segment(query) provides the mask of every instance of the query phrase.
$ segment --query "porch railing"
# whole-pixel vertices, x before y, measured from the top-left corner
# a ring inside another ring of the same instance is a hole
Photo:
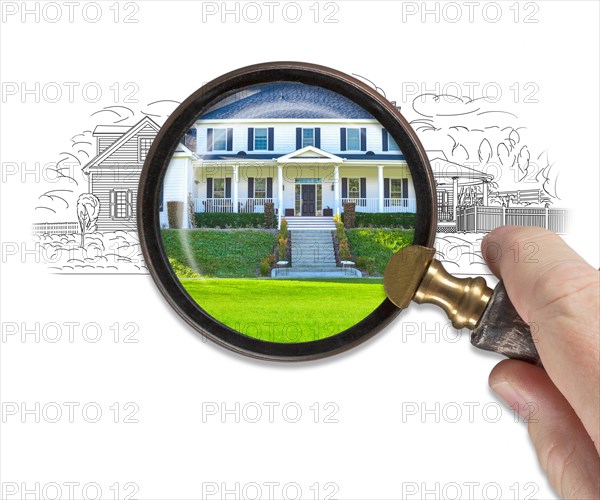
[[[194,198],[194,204],[195,212],[228,213],[233,213],[235,204],[233,198]],[[237,205],[237,212],[242,213],[264,213],[264,206],[266,202],[273,202],[273,198],[238,198]]]
[[[502,225],[514,225],[540,227],[548,229],[557,233],[566,233],[570,225],[572,214],[570,210],[558,208],[528,207],[508,207],[480,206],[457,206],[457,231],[472,232],[488,232]]]
[[[383,198],[383,213],[416,212],[416,200],[412,198]],[[378,198],[341,198],[341,207],[343,210],[343,203],[354,203],[356,212],[376,213],[381,212]]]

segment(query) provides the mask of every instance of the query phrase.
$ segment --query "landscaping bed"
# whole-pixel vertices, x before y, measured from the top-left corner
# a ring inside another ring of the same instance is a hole
[[[391,256],[400,249],[412,244],[414,234],[414,230],[386,229],[364,229],[350,229],[346,230],[350,251],[353,259],[356,263],[356,267],[372,276],[382,276],[386,266]]]

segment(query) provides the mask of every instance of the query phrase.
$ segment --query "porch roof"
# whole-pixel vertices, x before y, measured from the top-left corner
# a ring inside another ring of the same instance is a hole
[[[453,185],[453,179],[458,179],[458,184],[462,186],[477,185],[494,180],[492,175],[481,172],[469,167],[463,166],[438,157],[430,160],[434,178],[438,186]]]
[[[249,154],[242,152],[234,154],[213,154],[201,155],[198,157],[202,160],[211,161],[225,161],[268,160],[273,160],[275,161],[288,154],[258,153]],[[405,158],[403,154],[368,154],[364,153],[354,154],[347,154],[343,152],[338,155],[344,160],[360,160],[371,161],[376,160],[387,161],[405,161]]]

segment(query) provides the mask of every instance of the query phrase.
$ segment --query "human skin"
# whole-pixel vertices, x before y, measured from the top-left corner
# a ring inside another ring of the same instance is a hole
[[[600,499],[600,277],[599,272],[586,262],[557,235],[543,229],[504,226],[488,234],[482,242],[482,251],[488,265],[495,275],[501,278],[517,311],[530,326],[544,368],[516,360],[503,360],[491,371],[489,382],[491,387],[510,407],[518,409],[527,421],[528,429],[540,462],[551,484],[564,499]],[[531,415],[532,402],[536,411]]]

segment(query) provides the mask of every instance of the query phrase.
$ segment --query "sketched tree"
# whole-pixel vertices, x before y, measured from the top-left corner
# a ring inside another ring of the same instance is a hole
[[[84,238],[86,233],[95,232],[99,213],[100,203],[98,199],[95,195],[88,193],[82,193],[77,200],[77,214],[79,223],[81,230],[81,248],[84,248]]]

